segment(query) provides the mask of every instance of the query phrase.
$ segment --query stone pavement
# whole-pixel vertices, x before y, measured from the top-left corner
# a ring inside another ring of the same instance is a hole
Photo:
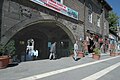
[[[76,65],[80,65],[91,62],[95,61],[97,60],[95,60],[90,57],[86,56],[87,57],[82,58],[77,61],[74,61],[72,57],[64,57],[59,59],[53,60],[45,59],[47,60],[39,60],[33,61],[23,62],[19,63],[19,65],[13,67],[9,67],[4,69],[0,69],[0,80],[17,80],[21,78],[34,75],[39,74],[40,74],[51,71],[65,68],[70,67]],[[108,58],[110,57],[109,54],[104,54],[106,55],[102,55],[101,58],[102,59]]]

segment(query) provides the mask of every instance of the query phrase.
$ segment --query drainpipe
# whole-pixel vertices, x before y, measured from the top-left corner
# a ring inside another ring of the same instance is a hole
[[[104,11],[103,10],[104,10],[102,6],[102,24],[101,27],[102,25],[101,29],[102,27],[101,32],[103,40],[104,38],[104,31],[105,33],[104,26],[104,16],[103,18],[104,14]]]
[[[3,8],[2,10],[3,6],[3,4],[4,0],[0,0],[0,44],[1,42],[1,34],[2,22],[2,15],[3,11],[2,13]]]
[[[84,41],[86,38],[86,29],[85,24],[85,20],[86,16],[85,18],[86,10],[86,0],[84,0]]]
[[[104,23],[104,12],[105,14],[104,9],[105,4],[104,6],[103,1],[104,0],[101,0],[102,8],[102,14],[101,12],[102,16],[102,22],[101,27],[102,25],[101,34],[103,39],[105,39],[105,35],[103,34],[105,33],[104,26],[105,28]]]

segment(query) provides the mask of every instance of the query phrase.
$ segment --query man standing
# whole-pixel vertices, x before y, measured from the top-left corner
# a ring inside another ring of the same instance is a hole
[[[50,54],[49,59],[51,60],[53,56],[53,59],[55,59],[56,49],[56,42],[54,42],[51,46],[50,50]]]
[[[74,57],[73,57],[75,61],[77,61],[77,57],[78,51],[78,41],[76,41],[74,45]]]

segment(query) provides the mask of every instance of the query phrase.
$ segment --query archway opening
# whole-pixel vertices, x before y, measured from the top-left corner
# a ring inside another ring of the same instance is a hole
[[[70,52],[69,51],[73,44],[72,43],[69,37],[66,32],[62,29],[60,28],[62,27],[57,26],[55,22],[41,22],[43,23],[38,23],[31,25],[28,26],[24,28],[15,34],[15,35],[11,38],[15,40],[16,50],[16,54],[17,54],[19,59],[21,60],[22,56],[24,56],[26,53],[27,44],[27,40],[32,39],[34,40],[34,50],[38,50],[38,55],[37,59],[45,59],[49,58],[49,50],[52,43],[56,41],[57,43],[57,50],[56,57],[58,58],[65,57],[70,55]]]

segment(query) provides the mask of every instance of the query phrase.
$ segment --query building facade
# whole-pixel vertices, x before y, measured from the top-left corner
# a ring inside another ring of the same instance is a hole
[[[39,52],[39,58],[48,58],[49,54],[49,48],[51,45],[51,43],[56,41],[58,43],[57,46],[57,50],[58,56],[65,56],[69,55],[69,50],[73,47],[73,43],[77,40],[84,40],[86,36],[86,31],[88,30],[92,33],[101,35],[103,37],[108,36],[109,32],[109,25],[107,20],[108,14],[108,12],[113,9],[109,6],[109,4],[104,0],[1,0],[0,3],[0,25],[1,33],[0,31],[1,37],[1,43],[5,45],[11,41],[11,40],[15,40],[16,54],[20,56],[25,53],[27,45],[28,45],[27,42],[30,38],[34,40],[34,49],[37,49]]]

